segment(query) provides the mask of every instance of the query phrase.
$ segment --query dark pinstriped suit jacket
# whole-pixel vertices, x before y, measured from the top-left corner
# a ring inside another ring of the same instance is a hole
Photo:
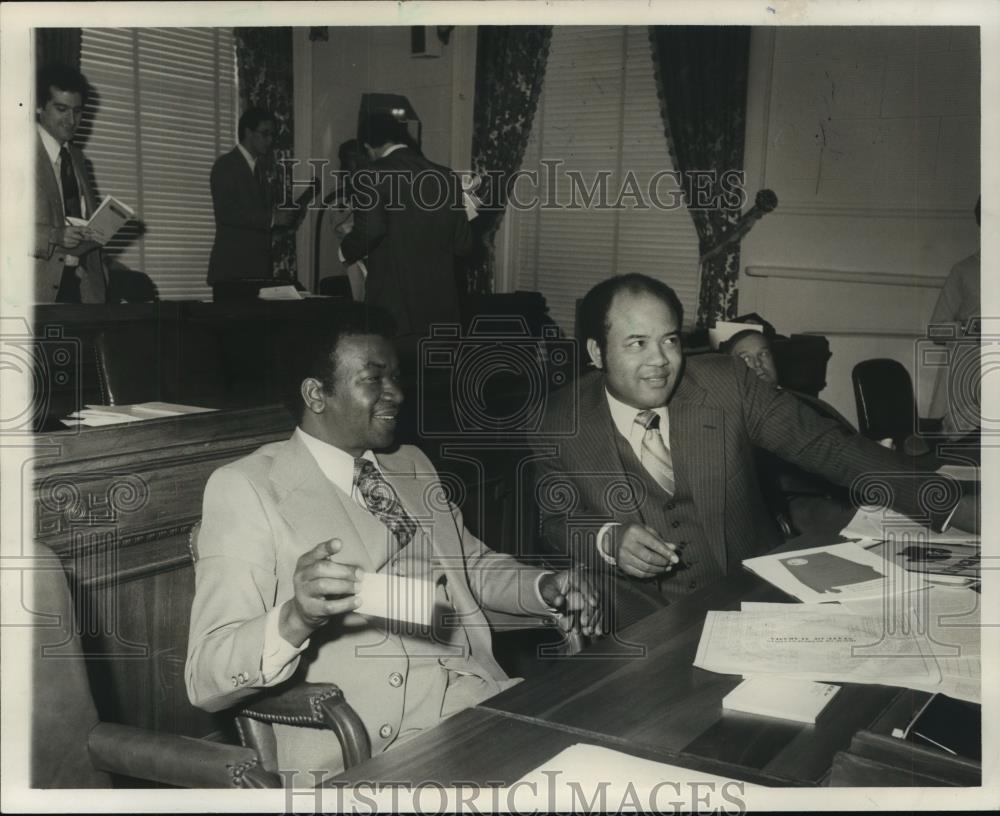
[[[686,476],[706,541],[690,543],[713,555],[726,573],[738,569],[743,558],[765,551],[780,542],[780,535],[762,500],[753,459],[753,446],[764,448],[836,483],[866,488],[865,504],[887,499],[899,511],[917,516],[917,487],[912,460],[849,432],[837,422],[824,418],[792,395],[763,383],[740,361],[714,354],[689,358],[679,384],[669,403],[669,440],[675,471]],[[536,480],[559,478],[572,484],[573,501],[547,500],[542,489],[537,494],[544,545],[549,554],[567,555],[567,522],[579,531],[581,518],[591,517],[593,534],[607,521],[643,523],[641,509],[616,500],[607,483],[627,475],[627,466],[614,441],[616,432],[607,403],[603,375],[596,371],[552,396],[543,428],[548,431],[567,425],[574,399],[578,399],[578,426],[573,436],[550,436],[538,443],[536,469]]]

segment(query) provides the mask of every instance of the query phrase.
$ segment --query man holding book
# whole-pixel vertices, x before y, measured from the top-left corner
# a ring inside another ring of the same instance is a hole
[[[34,259],[34,301],[40,303],[102,303],[106,301],[106,272],[100,250],[88,227],[70,224],[70,218],[80,221],[90,217],[97,208],[96,198],[86,172],[86,160],[82,151],[71,142],[78,128],[89,91],[88,82],[78,70],[64,65],[42,67],[37,75],[36,104],[37,124],[35,190],[35,234],[32,252]]]

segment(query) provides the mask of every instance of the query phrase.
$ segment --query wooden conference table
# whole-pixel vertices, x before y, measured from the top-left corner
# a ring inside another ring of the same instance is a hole
[[[513,783],[568,746],[578,743],[591,743],[649,759],[769,786],[950,784],[978,785],[978,765],[952,761],[890,737],[891,728],[905,726],[929,694],[880,685],[844,684],[813,726],[723,711],[720,700],[742,680],[693,667],[706,611],[739,609],[740,601],[789,601],[789,597],[749,573],[736,574],[642,620],[623,631],[616,642],[606,638],[577,655],[559,660],[552,668],[452,718],[398,748],[378,756],[329,780],[332,785],[363,783],[419,785],[423,783],[496,785]],[[797,549],[822,543],[798,538],[781,549]],[[857,749],[879,761],[855,756]],[[876,744],[874,750],[864,750],[864,742]]]

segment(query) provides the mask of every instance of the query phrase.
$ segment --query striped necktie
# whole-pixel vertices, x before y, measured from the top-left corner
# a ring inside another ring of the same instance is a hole
[[[660,415],[652,410],[639,411],[634,421],[645,429],[642,441],[640,461],[643,466],[665,492],[671,495],[674,493],[675,485],[671,456],[662,438],[659,427]]]
[[[416,523],[403,507],[395,491],[377,468],[367,459],[358,457],[355,461],[354,479],[369,511],[392,532],[400,549],[406,547],[414,538],[417,527]]]

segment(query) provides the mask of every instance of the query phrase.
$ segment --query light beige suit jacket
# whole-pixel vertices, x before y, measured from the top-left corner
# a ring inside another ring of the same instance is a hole
[[[292,579],[298,557],[322,542],[337,536],[344,544],[336,559],[375,573],[385,556],[385,527],[326,479],[303,443],[293,436],[289,441],[266,445],[251,455],[217,470],[206,486],[186,670],[187,689],[192,703],[211,712],[230,707],[263,689],[261,658],[267,612],[294,596]],[[449,599],[464,629],[471,658],[483,675],[501,682],[508,679],[492,655],[490,629],[482,609],[536,616],[548,614],[535,593],[540,571],[490,549],[465,530],[460,513],[446,502],[437,473],[423,452],[405,445],[392,454],[378,454],[379,465],[410,514],[432,535],[434,558],[446,576]],[[407,678],[408,660],[398,638],[378,619],[351,613],[332,620],[314,634],[295,675],[313,682],[336,682],[366,725],[375,755],[383,751],[399,732],[406,684],[395,688],[388,679],[396,672]],[[299,769],[318,766],[330,770],[340,766],[339,748],[330,734],[321,746],[310,729],[278,726],[279,758]],[[393,728],[389,740],[379,733],[385,723]]]
[[[65,249],[49,242],[51,228],[66,225],[62,196],[56,176],[40,137],[35,135],[35,232],[32,250],[34,260],[34,303],[54,303],[57,296],[67,255]],[[93,249],[80,257],[81,303],[106,303],[106,274],[100,249]],[[88,213],[92,214],[99,205],[88,178],[85,155],[75,145],[67,144]]]

